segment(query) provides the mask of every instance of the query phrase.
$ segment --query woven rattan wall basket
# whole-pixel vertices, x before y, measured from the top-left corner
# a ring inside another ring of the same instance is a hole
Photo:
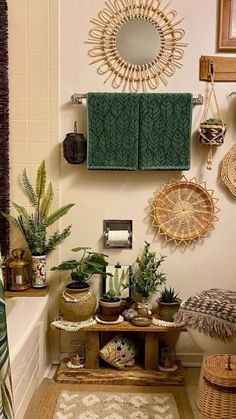
[[[173,240],[176,245],[183,244],[188,245],[192,242],[197,242],[200,237],[205,237],[206,233],[214,228],[214,223],[217,219],[216,214],[219,210],[215,205],[218,200],[213,197],[213,190],[207,190],[205,183],[200,183],[194,178],[189,181],[183,176],[178,180],[172,179],[168,184],[163,186],[160,192],[154,194],[154,198],[151,203],[151,209],[150,213],[153,218],[153,225],[158,227],[158,233],[166,236],[167,241]]]
[[[225,184],[229,189],[234,196],[236,196],[236,144],[235,144],[224,157],[221,171],[221,175],[222,179]]]

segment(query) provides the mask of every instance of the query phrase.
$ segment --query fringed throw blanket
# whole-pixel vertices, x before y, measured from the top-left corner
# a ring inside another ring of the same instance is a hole
[[[9,212],[9,141],[8,137],[9,123],[8,89],[8,43],[7,30],[8,26],[7,7],[7,0],[0,0],[0,242],[2,255],[7,255],[9,251],[9,228],[8,221],[1,215],[1,211],[5,212]]]
[[[223,341],[230,341],[234,337],[236,337],[236,292],[220,289],[212,289],[203,291],[196,295],[189,297],[187,300],[183,302],[179,311],[175,317],[175,321],[184,322],[188,327],[199,331],[213,338],[219,339]]]

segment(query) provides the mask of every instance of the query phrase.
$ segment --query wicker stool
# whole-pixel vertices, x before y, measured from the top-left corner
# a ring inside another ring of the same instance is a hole
[[[202,418],[209,419],[236,419],[236,355],[213,355],[206,360],[203,367],[203,380],[200,389],[200,409]]]

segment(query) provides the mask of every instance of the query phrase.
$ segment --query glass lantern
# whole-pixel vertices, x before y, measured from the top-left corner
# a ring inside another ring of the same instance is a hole
[[[20,248],[17,248],[11,251],[12,257],[7,261],[8,275],[8,279],[9,289],[14,291],[18,291],[27,289],[31,287],[31,279],[29,273],[30,261],[24,258],[23,259],[24,253],[24,249]]]

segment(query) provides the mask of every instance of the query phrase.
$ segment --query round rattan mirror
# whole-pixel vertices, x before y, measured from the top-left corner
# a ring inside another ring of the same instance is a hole
[[[146,64],[154,59],[158,55],[160,48],[161,44],[161,40],[159,32],[154,25],[152,25],[149,21],[138,19],[132,19],[127,22],[122,26],[117,34],[116,39],[116,47],[121,57],[125,60],[131,64],[140,65]]]
[[[92,45],[89,51],[89,56],[95,59],[90,63],[98,65],[97,72],[105,77],[105,82],[110,80],[113,88],[122,88],[123,91],[128,90],[132,92],[136,92],[140,90],[146,91],[147,88],[154,89],[158,88],[160,82],[167,84],[168,78],[174,74],[176,70],[182,67],[181,60],[184,54],[184,48],[187,44],[181,42],[184,35],[184,30],[177,27],[183,19],[178,20],[176,17],[177,14],[175,10],[168,10],[168,4],[163,5],[161,0],[108,0],[104,9],[99,12],[97,17],[91,20],[93,26],[89,33],[88,43]]]

